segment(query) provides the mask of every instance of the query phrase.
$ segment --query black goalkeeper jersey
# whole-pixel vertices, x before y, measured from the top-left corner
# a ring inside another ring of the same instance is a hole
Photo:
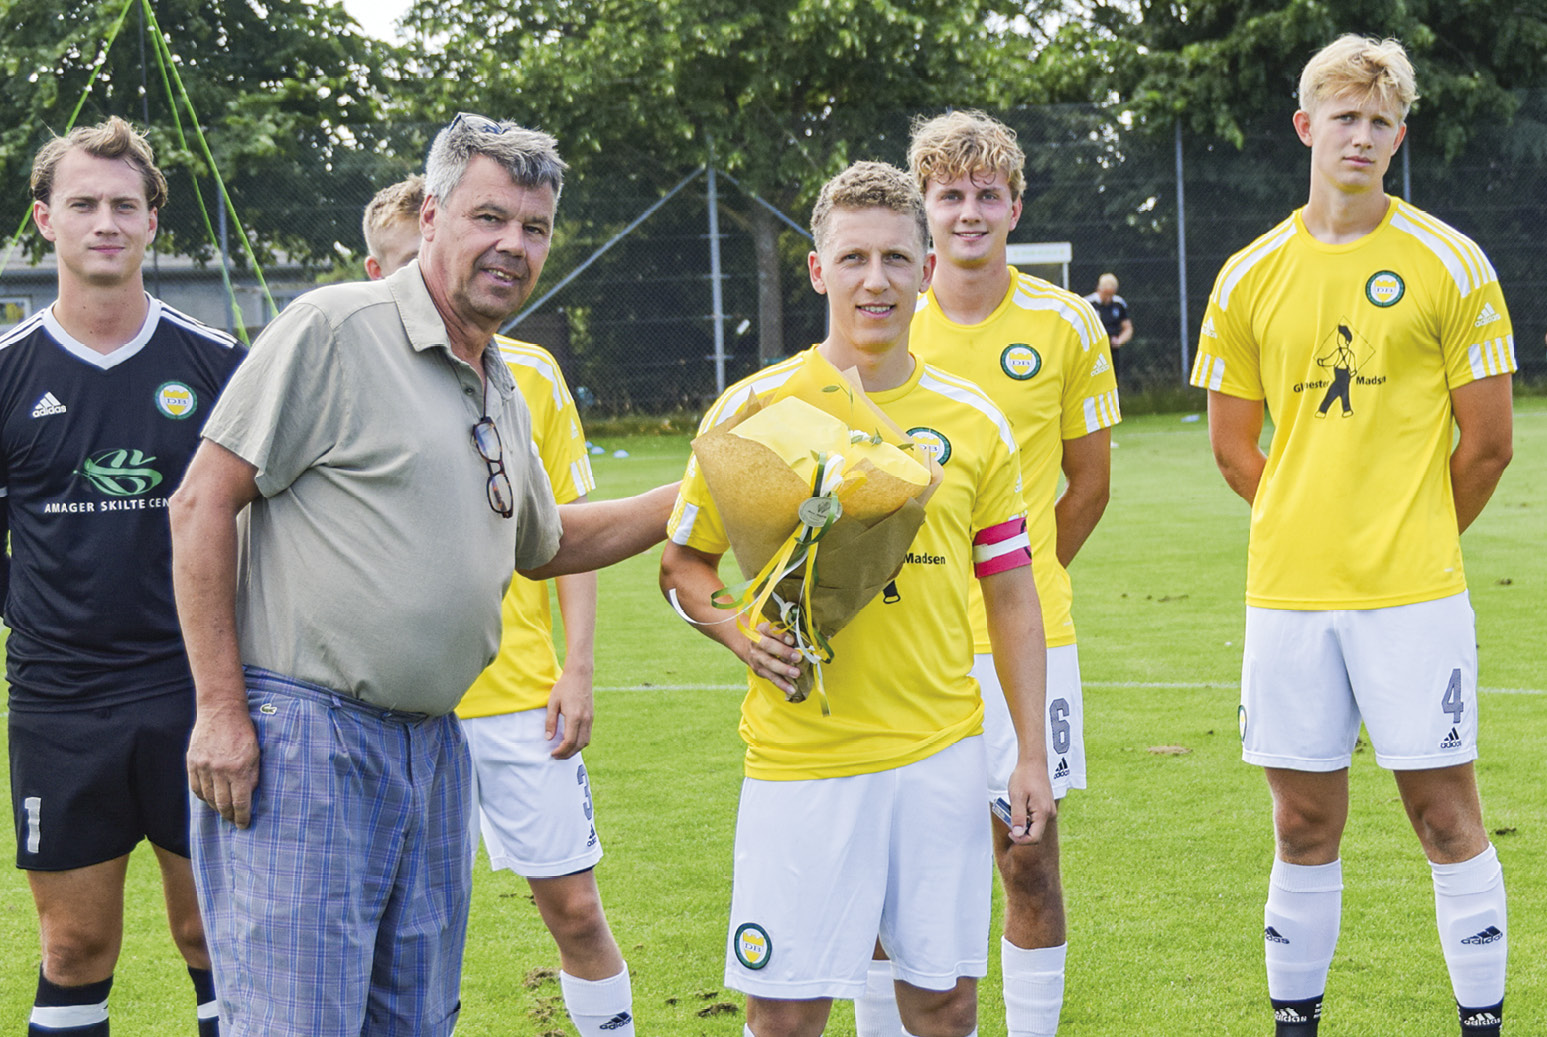
[[[218,395],[246,353],[231,337],[150,298],[146,322],[131,342],[104,356],[69,337],[48,308],[0,337],[0,492],[11,534],[5,576],[4,619],[11,631],[6,647],[11,709],[105,706],[187,687],[190,677],[173,601],[167,500],[179,484],[199,442],[199,432]]]

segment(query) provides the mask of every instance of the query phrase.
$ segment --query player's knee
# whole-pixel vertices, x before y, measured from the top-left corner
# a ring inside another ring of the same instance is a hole
[[[100,981],[112,973],[119,950],[119,942],[110,934],[85,927],[69,926],[52,926],[42,934],[42,961],[43,973],[50,981],[63,986],[75,986]]]
[[[594,889],[578,885],[572,888],[555,889],[548,898],[542,913],[556,941],[563,947],[584,947],[611,943],[612,938],[599,897]]]
[[[908,1002],[904,1022],[906,1030],[917,1037],[964,1037],[977,1028],[977,1000],[975,984],[959,983],[953,990],[921,992],[924,996],[898,1000],[902,1008],[904,1000]]]
[[[1007,898],[1030,904],[1041,904],[1062,898],[1059,858],[1057,854],[1036,846],[1014,846],[999,858],[1000,871]]]
[[[823,1001],[800,1001],[778,1000],[749,997],[747,1009],[748,1025],[755,1037],[820,1037],[825,1027],[830,1002]]]
[[[200,918],[196,914],[190,919],[184,919],[174,922],[171,927],[171,933],[174,943],[182,957],[192,966],[198,968],[208,968],[210,960],[204,930]]]
[[[1411,812],[1410,816],[1416,833],[1431,859],[1444,860],[1464,859],[1481,851],[1476,848],[1487,843],[1486,832],[1475,814],[1454,802],[1436,802],[1427,804]]]
[[[1288,859],[1323,856],[1330,852],[1335,857],[1342,833],[1344,814],[1310,800],[1282,799],[1275,804],[1274,817],[1276,835],[1281,852]]]

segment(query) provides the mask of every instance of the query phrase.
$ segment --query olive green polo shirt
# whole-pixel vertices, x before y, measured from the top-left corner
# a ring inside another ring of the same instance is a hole
[[[415,261],[384,281],[326,286],[295,300],[263,331],[214,410],[202,435],[255,465],[260,496],[239,520],[237,619],[242,661],[389,708],[440,715],[449,712],[498,651],[502,598],[515,567],[533,568],[550,560],[559,548],[560,522],[548,480],[532,445],[529,413],[497,351],[486,349],[487,406],[503,441],[503,460],[517,498],[514,518],[497,515],[487,501],[488,468],[472,442],[471,429],[483,414],[485,391],[475,369],[452,355],[444,326]]]

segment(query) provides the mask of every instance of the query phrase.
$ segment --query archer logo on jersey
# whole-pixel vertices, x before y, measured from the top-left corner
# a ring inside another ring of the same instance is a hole
[[[952,454],[952,447],[950,441],[943,433],[926,426],[917,426],[906,431],[923,452],[933,457],[936,462],[943,466],[948,462]]]
[[[752,970],[759,970],[765,967],[771,958],[772,950],[771,939],[764,928],[755,923],[745,923],[736,930],[733,941],[735,954],[739,962],[745,967]]]
[[[1474,325],[1475,328],[1480,328],[1503,319],[1501,314],[1496,311],[1490,303],[1486,303],[1475,320]]]
[[[1111,369],[1111,364],[1106,354],[1098,354],[1091,371],[1092,377],[1102,374]]]
[[[1020,381],[1029,380],[1038,374],[1042,366],[1042,359],[1038,351],[1027,343],[1012,343],[1003,350],[1000,360],[1002,371],[1011,378]]]
[[[1293,391],[1297,393],[1324,389],[1325,393],[1314,416],[1318,418],[1325,418],[1335,403],[1339,404],[1341,417],[1347,418],[1353,415],[1351,386],[1378,386],[1386,382],[1386,376],[1370,374],[1367,367],[1376,355],[1374,347],[1345,316],[1323,339],[1314,360],[1317,366],[1331,373],[1331,377],[1313,377],[1294,385]]]
[[[191,388],[182,382],[170,381],[162,385],[156,390],[155,403],[159,411],[167,417],[174,419],[183,419],[192,415],[197,408],[197,396]]]
[[[50,392],[46,392],[35,404],[30,416],[34,419],[67,412],[67,407]]]
[[[84,461],[75,473],[85,477],[99,492],[112,497],[131,497],[143,495],[162,483],[164,476],[152,466],[157,459],[136,449],[119,448],[102,451]]]
[[[1365,286],[1365,293],[1368,300],[1377,307],[1385,308],[1395,305],[1405,295],[1405,282],[1396,272],[1384,270],[1371,275]]]

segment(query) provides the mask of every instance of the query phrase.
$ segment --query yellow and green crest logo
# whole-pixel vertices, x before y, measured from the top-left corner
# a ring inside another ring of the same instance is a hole
[[[170,381],[160,386],[156,391],[155,400],[158,410],[166,416],[175,419],[184,419],[193,414],[197,408],[197,396],[191,388],[182,382]]]

